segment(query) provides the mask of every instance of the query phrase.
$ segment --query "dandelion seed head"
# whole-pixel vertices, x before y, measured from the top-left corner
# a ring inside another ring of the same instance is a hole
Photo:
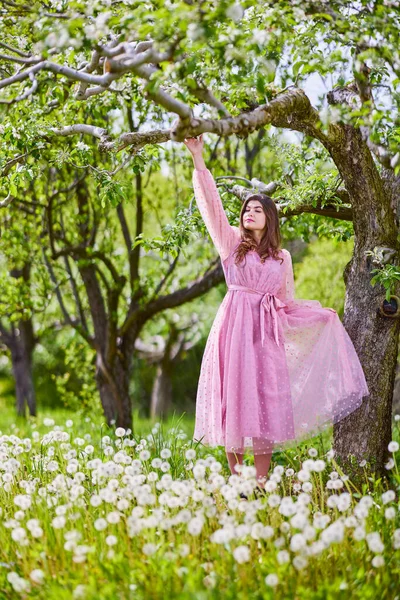
[[[35,583],[40,585],[44,583],[44,572],[40,569],[33,569],[29,575],[31,580]]]
[[[145,555],[150,556],[152,556],[157,551],[157,547],[155,544],[151,543],[147,543],[142,547],[142,551]]]
[[[103,531],[107,526],[107,520],[103,518],[99,518],[94,521],[94,526],[97,531]]]
[[[268,492],[272,492],[276,490],[278,486],[276,482],[274,481],[268,480],[265,484],[265,490]]]
[[[310,473],[310,471],[305,469],[301,469],[297,474],[299,481],[304,482],[309,480],[311,476]]]
[[[241,545],[237,547],[233,550],[233,555],[236,561],[240,564],[242,564],[246,562],[249,562],[250,558],[250,549],[247,547],[249,546]]]
[[[116,536],[114,535],[108,535],[105,539],[105,541],[108,546],[112,546],[116,545],[118,541]]]
[[[390,502],[394,501],[396,497],[394,490],[388,490],[381,495],[382,502],[383,504],[387,504]]]
[[[272,508],[279,506],[281,501],[281,496],[278,494],[271,494],[268,498],[267,503],[268,501],[268,505]],[[269,491],[271,490],[266,490]]]
[[[196,457],[196,452],[193,448],[189,448],[185,453],[185,456],[187,460],[194,460]]]
[[[277,560],[279,564],[286,564],[290,562],[290,553],[286,550],[279,550],[277,554]]]
[[[60,516],[54,517],[52,520],[52,525],[54,529],[62,529],[66,524],[66,520],[65,516],[61,515]]]
[[[76,600],[81,600],[85,598],[86,594],[86,586],[82,584],[78,584],[80,585],[77,585],[73,592],[73,599]]]
[[[30,590],[30,585],[28,581],[21,577],[15,572],[11,572],[7,574],[7,579],[12,586],[15,591],[20,593],[29,592]]]
[[[372,558],[371,563],[373,567],[378,568],[382,567],[385,565],[385,561],[383,556],[381,555],[377,555]]]
[[[389,470],[393,468],[395,466],[395,462],[394,462],[393,458],[390,458],[385,465],[385,469]]]
[[[142,450],[139,455],[140,460],[144,461],[148,461],[150,459],[151,455],[151,453],[147,450]]]
[[[27,543],[27,534],[26,529],[20,526],[16,526],[13,530],[12,529],[11,536],[13,540],[21,545],[26,545]]]
[[[394,520],[396,517],[396,511],[394,507],[389,507],[385,509],[385,513],[384,514],[386,519],[390,520]]]
[[[392,544],[395,550],[396,549],[400,549],[400,529],[395,529],[393,533]]]
[[[308,564],[308,559],[304,556],[299,555],[295,556],[292,562],[293,566],[298,570],[302,570],[306,568]]]
[[[366,535],[366,539],[369,549],[376,554],[381,554],[384,550],[384,545],[382,542],[379,532],[371,532]]]

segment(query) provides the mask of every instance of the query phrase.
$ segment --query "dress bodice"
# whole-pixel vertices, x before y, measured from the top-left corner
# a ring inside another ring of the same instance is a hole
[[[234,249],[229,256],[223,263],[223,268],[227,285],[233,284],[245,286],[263,292],[268,292],[278,296],[282,286],[282,281],[285,264],[284,260],[279,260],[269,257],[262,263],[260,257],[256,251],[249,251],[241,262],[236,266],[235,259],[234,251],[238,245],[237,243]]]

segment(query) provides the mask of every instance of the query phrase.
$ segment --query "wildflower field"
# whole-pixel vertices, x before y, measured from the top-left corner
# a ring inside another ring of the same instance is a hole
[[[398,431],[400,418],[396,415],[387,470],[390,479],[379,480],[369,475],[368,465],[364,465],[365,481],[357,488],[336,464],[327,434],[284,452],[274,453],[265,494],[255,494],[255,472],[250,455],[238,475],[229,474],[223,449],[209,449],[192,443],[190,421],[179,420],[167,426],[141,422],[134,434],[121,428],[109,430],[99,421],[77,416],[65,419],[59,415],[43,417],[20,424],[9,423],[0,434],[1,487],[0,492],[0,598],[93,599],[180,598],[186,599],[311,598],[400,598],[400,518],[398,492],[400,488]],[[240,499],[240,493],[247,494],[248,500]]]

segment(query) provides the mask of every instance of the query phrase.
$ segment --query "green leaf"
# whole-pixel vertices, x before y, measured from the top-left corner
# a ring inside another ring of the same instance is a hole
[[[298,74],[303,68],[305,63],[302,61],[298,61],[292,66],[294,76],[296,77]]]

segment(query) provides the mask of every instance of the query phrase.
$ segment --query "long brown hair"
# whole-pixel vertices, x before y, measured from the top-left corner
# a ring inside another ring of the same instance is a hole
[[[255,250],[259,254],[262,264],[270,256],[276,259],[280,258],[278,254],[281,249],[281,238],[279,224],[278,212],[275,203],[271,197],[261,193],[257,193],[247,197],[243,204],[240,214],[240,223],[239,227],[242,240],[235,252],[236,255],[235,264],[239,264],[249,251]],[[244,227],[243,218],[246,207],[250,200],[256,200],[261,203],[266,219],[266,225],[264,234],[259,244],[257,244],[252,232]]]

